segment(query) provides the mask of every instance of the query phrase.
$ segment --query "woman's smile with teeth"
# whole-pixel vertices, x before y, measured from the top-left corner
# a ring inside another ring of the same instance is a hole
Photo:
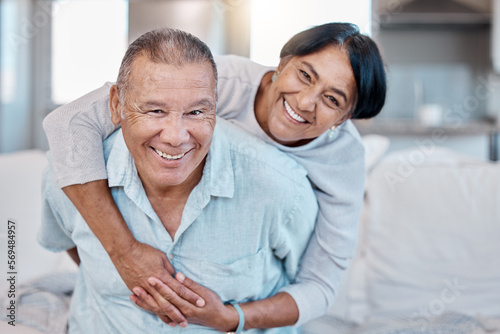
[[[291,117],[295,120],[302,123],[306,123],[307,121],[302,117],[293,111],[293,110],[289,105],[285,99],[284,101],[284,105],[287,112],[290,116]]]
[[[179,154],[177,155],[173,155],[173,156],[160,151],[154,148],[155,152],[160,156],[168,160],[177,160],[183,157],[186,153]]]

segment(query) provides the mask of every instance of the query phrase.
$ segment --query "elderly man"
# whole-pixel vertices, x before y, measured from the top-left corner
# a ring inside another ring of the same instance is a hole
[[[109,183],[114,198],[136,240],[161,250],[167,255],[175,269],[217,293],[226,309],[231,309],[231,317],[220,319],[218,330],[241,330],[243,318],[237,303],[272,296],[294,279],[299,260],[313,229],[317,211],[316,199],[303,169],[295,162],[275,149],[246,134],[224,121],[215,118],[217,69],[208,47],[192,35],[176,30],[162,29],[147,33],[131,44],[123,60],[117,82],[110,90],[111,118],[115,124],[121,123],[121,128],[105,141],[105,157]],[[169,327],[158,317],[137,307],[129,299],[130,291],[123,282],[105,250],[75,208],[56,183],[53,173],[49,168],[44,179],[45,206],[43,223],[39,236],[40,243],[53,251],[67,250],[81,266],[70,309],[69,333],[158,333],[172,331],[203,333],[214,329],[191,324],[182,329]],[[286,326],[276,332],[292,333],[296,330]]]

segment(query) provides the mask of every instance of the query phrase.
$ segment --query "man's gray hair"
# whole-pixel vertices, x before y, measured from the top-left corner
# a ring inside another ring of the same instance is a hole
[[[125,95],[129,86],[132,65],[135,59],[144,54],[148,59],[156,63],[160,63],[172,65],[179,67],[185,64],[203,63],[208,61],[212,66],[215,82],[215,92],[217,96],[217,68],[211,52],[208,46],[198,38],[189,33],[180,30],[167,28],[163,28],[150,31],[142,35],[129,45],[121,64],[117,80],[117,85],[121,103],[125,104]]]

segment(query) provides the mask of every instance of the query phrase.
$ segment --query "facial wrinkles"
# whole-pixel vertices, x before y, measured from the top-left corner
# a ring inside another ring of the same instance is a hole
[[[133,75],[136,76],[137,86],[141,87],[140,92],[151,92],[147,95],[160,98],[168,97],[168,101],[175,105],[176,98],[179,100],[182,95],[182,90],[186,91],[190,96],[194,95],[188,93],[198,90],[207,90],[208,87],[211,92],[215,92],[215,81],[211,71],[199,71],[198,68],[193,70],[191,65],[204,65],[202,64],[185,64],[178,67],[172,65],[155,63],[145,58],[140,58],[134,65],[138,71],[133,71]],[[178,94],[171,94],[172,90],[181,92]],[[168,67],[169,69],[165,71],[163,67]],[[182,73],[180,78],[176,73]]]
[[[162,72],[161,69],[164,66],[168,66],[172,68],[172,65],[162,64],[147,62],[145,66],[151,67],[148,73],[154,73],[151,75],[141,77],[142,83],[141,87],[149,87],[150,89],[154,89],[158,87],[167,87],[167,89],[174,89],[179,88],[183,89],[206,88],[210,87],[212,82],[214,82],[213,74],[209,71],[191,71],[188,77],[179,77],[168,72]],[[196,64],[191,64],[187,63],[178,67],[173,67],[174,71],[182,72],[191,65],[198,65]],[[140,73],[146,73],[149,69],[145,69]]]
[[[328,113],[338,114],[342,112],[347,106],[345,100],[337,93],[332,91],[331,87],[327,87],[328,83],[324,82],[320,77],[320,79],[312,83],[310,87],[301,90],[299,94],[300,100],[298,100],[299,108],[305,111],[312,111],[316,110],[323,109]],[[339,104],[338,106],[331,102],[326,100],[330,96],[334,97],[337,100]],[[315,121],[316,116],[312,117]]]
[[[286,91],[283,93],[285,101],[287,102],[291,109],[301,117],[306,120],[307,123],[305,125],[311,126],[316,124],[318,111],[325,106],[321,106],[321,90],[319,86],[315,84],[311,84],[308,86],[301,84],[294,90],[290,90],[290,93]],[[307,128],[303,127],[301,128],[304,130]]]
[[[181,106],[182,98],[180,95],[178,101],[173,98],[164,102],[157,98],[156,99],[152,97],[150,101],[146,99],[142,102],[138,102],[137,99],[128,98],[125,107],[125,114],[127,117],[130,124],[134,124],[138,121],[145,117],[157,118],[159,122],[165,117],[191,117],[193,121],[197,122],[202,121],[208,122],[212,127],[215,126],[215,104],[210,101],[210,97],[205,98],[201,97],[199,101],[190,106]],[[197,110],[201,111],[201,114],[197,115],[190,115],[189,113]],[[162,113],[157,115],[148,113],[159,109]],[[192,88],[189,92],[196,93]],[[123,111],[121,116],[124,116]]]
[[[122,108],[122,119],[130,125],[134,125],[139,121],[145,116],[139,108],[135,102],[130,102],[127,98],[125,104]]]
[[[320,54],[318,58],[319,60],[314,66],[313,71],[318,75],[318,81],[323,83],[325,91],[336,98],[340,105],[347,105],[352,104],[352,99],[350,86],[355,83],[350,62],[348,53],[345,49],[332,46],[326,50],[327,52]],[[308,62],[306,66],[312,66]]]
[[[133,82],[126,94],[123,109],[125,117],[123,124],[125,141],[136,162],[137,169],[141,179],[150,189],[165,190],[165,187],[180,186],[191,179],[195,180],[202,162],[209,148],[215,124],[215,103],[214,82],[213,78],[204,66],[189,65],[179,68],[164,64],[150,63],[145,63],[143,59],[137,59],[130,77]],[[201,115],[192,112],[200,109]],[[179,166],[175,165],[175,160],[179,160]],[[158,156],[166,160],[158,160]]]
[[[339,101],[340,101],[340,97],[332,94],[329,90],[325,90],[319,83],[317,89],[309,95],[305,95],[301,105],[299,101],[299,108],[302,107],[303,112],[315,111],[314,116],[307,118],[310,123],[329,127],[333,125],[337,125],[348,119],[347,116],[351,107],[347,105],[343,102],[345,101],[339,102],[339,106],[329,104],[332,102],[322,100],[329,98],[326,96],[334,96]],[[333,124],[326,124],[328,123],[335,123]]]
[[[332,47],[318,53],[299,57],[293,57],[279,67],[279,72],[277,80],[273,82],[272,106],[274,111],[268,120],[270,135],[274,138],[291,143],[318,136],[332,126],[337,125],[348,119],[348,114],[351,109],[356,91],[355,84],[350,63],[343,51]],[[302,124],[293,124],[281,118],[282,110],[288,110],[288,106],[292,110],[287,113],[298,122],[298,116],[307,121]],[[330,96],[336,99],[339,105],[328,99]],[[342,92],[346,98],[342,98]],[[287,102],[283,105],[283,99]]]

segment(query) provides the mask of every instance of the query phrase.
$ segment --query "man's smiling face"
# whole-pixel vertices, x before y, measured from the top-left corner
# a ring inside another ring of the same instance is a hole
[[[215,79],[210,62],[186,64],[179,67],[150,61],[146,56],[142,55],[133,61],[127,90],[125,94],[124,105],[120,104],[117,87],[112,88],[111,97],[112,120],[116,124],[121,123],[125,142],[134,160],[140,177],[145,186],[150,186],[160,189],[187,184],[197,184],[201,178],[205,159],[210,146],[216,120],[216,106]]]

